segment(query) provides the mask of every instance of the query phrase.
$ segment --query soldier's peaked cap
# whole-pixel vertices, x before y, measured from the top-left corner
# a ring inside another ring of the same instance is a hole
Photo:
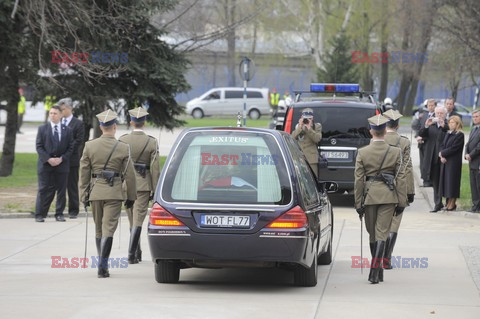
[[[392,121],[396,121],[400,119],[400,118],[404,116],[399,112],[397,110],[393,110],[391,109],[381,114],[389,120]]]
[[[305,118],[313,118],[314,114],[313,110],[310,108],[306,108],[302,110],[302,116]]]
[[[370,128],[374,130],[383,130],[386,126],[386,124],[389,120],[385,117],[379,114],[372,117],[368,118],[368,121],[370,125]]]
[[[135,122],[142,122],[146,120],[146,116],[149,114],[145,109],[141,107],[137,107],[128,111],[130,115],[131,120]]]
[[[99,120],[99,124],[102,126],[108,126],[112,125],[116,123],[117,116],[116,112],[113,111],[109,109],[96,115],[97,119]]]

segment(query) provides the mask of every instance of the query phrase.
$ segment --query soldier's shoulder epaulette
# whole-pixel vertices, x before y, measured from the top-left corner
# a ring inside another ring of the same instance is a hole
[[[158,140],[156,138],[150,135],[147,135],[148,137],[153,139],[156,140]]]
[[[121,135],[119,139],[120,141],[121,138],[129,135],[129,133],[127,133],[122,135]]]
[[[399,135],[403,138],[409,140],[408,137],[401,135]]]

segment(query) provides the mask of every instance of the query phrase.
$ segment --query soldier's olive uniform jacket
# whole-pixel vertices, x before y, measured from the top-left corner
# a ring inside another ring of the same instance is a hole
[[[144,179],[137,171],[135,171],[136,179],[136,187],[137,191],[147,191],[154,192],[160,175],[158,152],[158,144],[156,139],[139,130],[135,130],[131,134],[122,135],[119,140],[130,145],[131,160],[135,163],[139,163],[148,165]]]
[[[303,130],[297,123],[296,129],[292,132],[292,137],[297,140],[301,148],[309,163],[318,163],[318,158],[319,156],[317,144],[319,143],[322,137],[322,127],[320,123],[315,123],[314,127],[307,130]]]
[[[120,176],[114,178],[113,186],[110,186],[100,175],[109,156],[117,140],[115,137],[103,135],[101,137],[87,142],[85,145],[82,157],[80,161],[80,183],[79,188],[82,202],[85,201],[86,190],[91,183],[92,187],[89,200],[123,200],[127,199],[132,200],[136,200],[136,182],[133,164],[130,158],[130,149],[129,145],[119,141],[108,162],[106,169],[119,173]],[[126,199],[122,187],[122,176],[126,183]],[[92,174],[99,175],[93,178]]]
[[[413,171],[412,167],[411,154],[411,145],[409,140],[405,137],[400,135],[396,132],[388,132],[385,136],[385,142],[390,145],[398,147],[402,150],[402,154],[403,168],[405,173],[407,192],[407,194],[415,194]]]
[[[368,187],[368,193],[365,198],[364,205],[391,204],[397,204],[401,207],[407,207],[406,184],[404,171],[402,168],[402,158],[401,149],[396,147],[390,146],[384,141],[372,141],[371,144],[359,149],[358,154],[356,159],[354,192],[355,196],[355,208],[360,208],[362,205],[362,199]],[[365,181],[368,176],[374,177],[380,168],[381,163],[387,151],[387,147],[389,150],[380,172],[396,175],[395,182],[395,188],[392,192],[384,182],[375,180],[371,181]]]

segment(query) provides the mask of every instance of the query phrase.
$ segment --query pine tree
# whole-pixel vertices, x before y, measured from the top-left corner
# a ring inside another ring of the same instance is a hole
[[[0,2],[0,70],[4,71],[0,76],[0,100],[7,100],[7,127],[0,165],[0,176],[7,176],[12,173],[14,159],[17,118],[18,86],[34,83],[38,100],[43,100],[46,95],[54,95],[58,97],[69,97],[80,102],[80,107],[75,110],[76,115],[83,115],[87,133],[93,123],[93,115],[104,110],[112,104],[121,101],[126,103],[117,103],[116,111],[131,109],[144,103],[149,106],[150,119],[155,126],[162,126],[171,129],[183,123],[175,117],[184,111],[175,101],[175,95],[190,88],[184,76],[188,63],[185,57],[161,39],[166,32],[153,26],[150,21],[153,13],[171,10],[177,1],[170,0],[131,0],[64,1],[59,4],[54,1],[25,0],[17,2],[10,0]],[[52,51],[63,52],[73,57],[73,53],[90,53],[88,63],[73,62],[64,64],[53,62]],[[92,52],[128,54],[127,62],[92,63]]]
[[[352,63],[352,58],[350,46],[350,41],[347,35],[343,32],[332,39],[329,43],[332,49],[324,53],[322,58],[323,68],[319,68],[317,71],[317,81],[322,83],[358,83],[359,77],[356,65]]]

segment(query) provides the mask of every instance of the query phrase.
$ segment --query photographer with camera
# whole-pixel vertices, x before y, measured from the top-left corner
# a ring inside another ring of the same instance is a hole
[[[302,110],[302,114],[297,125],[295,129],[292,133],[292,137],[298,141],[300,146],[316,176],[318,177],[318,166],[319,154],[317,145],[320,141],[322,137],[322,127],[320,123],[314,123],[314,114],[312,108],[307,108]]]
[[[423,166],[424,164],[425,177],[432,182],[434,193],[434,201],[435,205],[431,213],[435,213],[442,209],[443,207],[442,199],[440,191],[440,171],[441,163],[438,155],[440,151],[445,135],[448,130],[446,119],[447,110],[442,106],[435,107],[434,116],[427,119],[424,126],[419,131],[418,135],[425,139]]]

